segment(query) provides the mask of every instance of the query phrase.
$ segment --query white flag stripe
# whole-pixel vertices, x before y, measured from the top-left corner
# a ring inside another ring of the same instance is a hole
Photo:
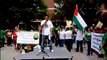
[[[82,26],[83,28],[87,27],[87,25],[79,13],[78,14],[77,16],[76,16],[78,20]]]

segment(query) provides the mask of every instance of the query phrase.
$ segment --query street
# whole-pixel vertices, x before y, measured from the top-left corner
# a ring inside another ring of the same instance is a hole
[[[15,51],[13,46],[11,47],[6,46],[2,48],[1,49],[1,60],[13,60],[13,59],[16,55],[20,54],[20,51]],[[73,60],[103,60],[103,58],[97,58],[99,57],[95,54],[92,55],[94,56],[87,56],[86,53],[86,48],[84,48],[84,52],[83,53],[79,52],[75,52],[74,48],[73,50],[72,48],[71,53],[73,56]]]

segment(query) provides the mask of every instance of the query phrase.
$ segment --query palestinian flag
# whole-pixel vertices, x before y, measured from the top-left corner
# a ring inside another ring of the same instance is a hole
[[[81,16],[78,11],[78,7],[77,4],[74,12],[73,20],[74,24],[76,24],[78,28],[78,29],[83,30],[86,26],[87,28],[87,25]]]

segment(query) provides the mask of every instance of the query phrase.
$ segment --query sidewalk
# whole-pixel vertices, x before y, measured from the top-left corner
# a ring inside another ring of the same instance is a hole
[[[88,56],[87,57],[86,52],[87,54],[86,47],[83,52],[84,53],[79,52],[75,52],[75,50],[73,48],[71,53],[73,54],[73,60],[103,60],[103,58],[98,58],[98,56],[94,53],[93,52],[93,56]]]
[[[0,60],[13,60],[13,56],[14,57],[19,54],[21,53],[19,51],[15,52],[14,47],[8,47],[6,46],[0,49],[1,55],[1,59]]]
[[[0,60],[13,60],[13,59],[16,55],[20,54],[20,51],[15,52],[14,47],[10,47],[4,46],[6,47],[1,48],[1,59]],[[97,58],[99,57],[95,54],[92,55],[94,56],[87,56],[86,53],[86,48],[84,48],[84,52],[83,53],[79,52],[75,52],[74,48],[73,50],[72,48],[71,53],[73,56],[73,60],[103,60],[103,58]]]

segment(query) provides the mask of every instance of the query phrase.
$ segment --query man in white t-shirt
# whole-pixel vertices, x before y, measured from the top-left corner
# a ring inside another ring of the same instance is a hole
[[[81,30],[77,30],[76,41],[77,41],[77,45],[76,52],[79,52],[79,47],[80,49],[80,51],[83,52],[83,31]]]
[[[53,52],[52,45],[51,46],[51,41],[49,40],[50,36],[49,38],[50,34],[51,36],[53,25],[51,21],[50,19],[49,21],[49,16],[47,16],[44,18],[46,19],[41,22],[41,26],[42,38],[41,51],[42,52],[43,52],[45,47],[48,46],[50,47],[50,51]],[[39,50],[39,52],[40,52],[40,51]]]

